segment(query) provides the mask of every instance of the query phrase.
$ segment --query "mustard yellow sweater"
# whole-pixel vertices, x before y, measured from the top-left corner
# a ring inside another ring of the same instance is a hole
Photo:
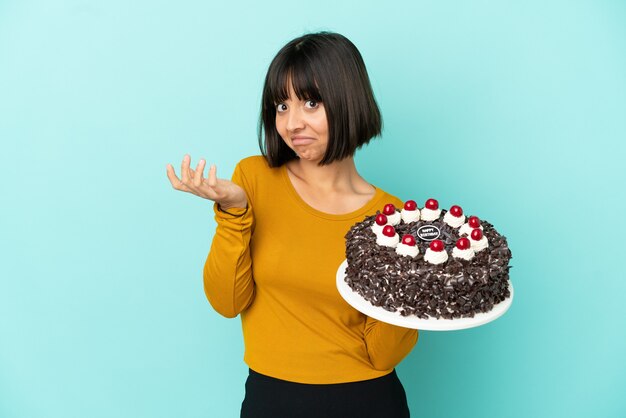
[[[232,216],[214,208],[217,228],[204,268],[204,283],[206,295],[213,308],[223,316],[231,318],[241,314],[245,351],[244,360],[250,368],[260,373],[281,379],[301,383],[324,384],[366,380],[386,375],[408,354],[417,341],[418,331],[383,323],[359,312],[345,302],[336,289],[336,271],[345,257],[345,234],[353,224],[383,208],[386,203],[402,204],[399,199],[377,188],[373,199],[360,209],[351,213],[338,215],[323,213],[307,205],[296,192],[287,174],[286,167],[270,168],[262,155],[242,159],[235,169],[232,180],[246,191],[250,206],[243,216]],[[235,215],[244,214],[244,209],[229,209]]]

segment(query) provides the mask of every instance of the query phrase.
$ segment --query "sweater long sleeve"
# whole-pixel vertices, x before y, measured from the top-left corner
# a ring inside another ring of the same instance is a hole
[[[250,252],[250,243],[254,222],[253,210],[249,201],[247,208],[231,208],[226,212],[219,209],[218,204],[213,205],[217,226],[211,247],[204,266],[204,287],[207,298],[215,310],[222,315],[229,318],[235,317],[250,305],[254,299],[255,287],[252,272],[252,262]],[[244,176],[238,166],[232,176],[232,181],[245,189],[247,188]]]
[[[315,384],[339,383],[371,379],[387,375],[410,352],[417,340],[418,331],[380,322],[357,311],[344,301],[336,287],[337,271],[345,256],[345,235],[351,226],[379,210],[387,203],[402,204],[399,199],[378,189],[370,202],[352,213],[337,215],[320,212],[304,202],[294,189],[284,166],[270,169],[262,155],[243,159],[234,170],[233,181],[245,189],[248,197],[248,209],[229,209],[227,214],[214,207],[217,228],[204,268],[204,285],[207,298],[216,311],[227,318],[240,315],[245,347],[244,360],[251,369],[266,375],[295,382]]]
[[[417,342],[418,336],[418,331],[413,329],[409,329],[385,323],[372,318],[368,317],[366,321],[365,332],[365,338],[368,354],[374,370],[388,370],[394,368],[411,350]]]
[[[229,318],[235,317],[250,305],[254,298],[255,288],[252,273],[249,243],[251,235],[253,220],[252,211],[243,209],[230,209],[229,212],[236,216],[220,212],[216,204],[215,211],[217,227],[211,248],[204,267],[204,285],[206,296],[215,310],[222,315]]]

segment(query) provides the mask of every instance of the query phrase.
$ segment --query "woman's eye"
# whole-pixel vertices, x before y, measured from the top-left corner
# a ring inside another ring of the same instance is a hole
[[[317,101],[313,100],[307,100],[305,103],[305,107],[314,109],[315,108],[319,107],[319,103]]]
[[[284,112],[287,108],[286,104],[282,103],[280,103],[276,105],[276,108],[277,112]]]

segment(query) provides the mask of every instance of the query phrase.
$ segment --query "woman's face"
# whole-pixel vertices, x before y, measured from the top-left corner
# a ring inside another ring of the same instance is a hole
[[[323,103],[312,100],[299,100],[295,92],[289,82],[289,98],[276,106],[276,128],[279,134],[287,145],[303,160],[318,162],[324,157],[328,144],[328,124],[326,114]]]

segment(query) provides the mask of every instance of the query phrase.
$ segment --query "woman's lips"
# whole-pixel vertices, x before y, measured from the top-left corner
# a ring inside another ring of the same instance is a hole
[[[306,145],[311,143],[315,141],[315,139],[310,137],[294,137],[290,140],[292,140],[292,144],[295,146],[300,145]]]

